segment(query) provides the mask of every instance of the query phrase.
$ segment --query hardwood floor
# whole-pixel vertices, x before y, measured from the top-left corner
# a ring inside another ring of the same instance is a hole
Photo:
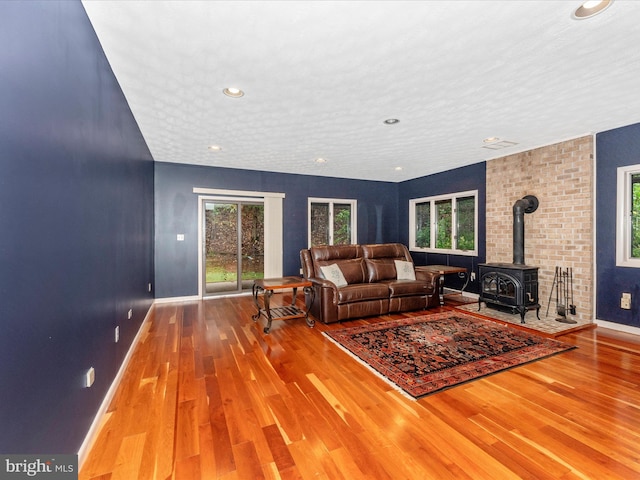
[[[325,339],[322,330],[426,313],[420,312],[328,325],[319,323],[311,330],[303,320],[274,321],[270,335],[263,334],[264,319],[255,324],[250,317],[256,311],[250,296],[185,303],[156,305],[143,329],[138,346],[78,478],[83,479],[256,479],[260,478],[391,479],[571,479],[640,478],[640,337],[599,328],[566,335],[558,339],[577,345],[577,349],[469,383],[415,401],[407,399]],[[272,302],[290,302],[290,295],[275,295]]]

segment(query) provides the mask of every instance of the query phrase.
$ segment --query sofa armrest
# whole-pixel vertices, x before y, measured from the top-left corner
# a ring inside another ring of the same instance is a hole
[[[322,278],[316,277],[307,278],[314,286],[328,287],[327,288],[337,289],[337,287],[334,283],[329,280]]]
[[[324,291],[324,295],[331,294],[333,302],[337,305],[338,299],[338,287],[334,283],[329,280],[317,277],[313,277],[308,279],[312,284],[313,287],[316,291],[316,298],[319,298],[321,295],[321,291]]]
[[[435,293],[439,291],[439,283],[440,273],[435,271],[417,268],[415,270],[416,281],[417,280],[424,282],[428,287],[429,293]]]
[[[316,277],[312,277],[307,279],[312,283],[312,287],[314,291],[313,303],[310,307],[309,311],[316,319],[326,323],[330,323],[338,321],[338,315],[337,317],[339,296],[338,295],[338,287],[332,282],[328,280]]]

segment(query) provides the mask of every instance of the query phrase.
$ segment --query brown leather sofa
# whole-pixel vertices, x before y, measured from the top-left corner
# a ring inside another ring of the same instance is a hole
[[[396,243],[386,244],[321,246],[301,250],[300,255],[304,278],[312,282],[315,295],[310,310],[311,315],[326,324],[354,318],[423,309],[434,306],[439,306],[438,282],[439,276],[438,272],[415,271],[412,259],[406,246]],[[410,279],[413,273],[416,279]],[[335,265],[340,269],[337,273]]]

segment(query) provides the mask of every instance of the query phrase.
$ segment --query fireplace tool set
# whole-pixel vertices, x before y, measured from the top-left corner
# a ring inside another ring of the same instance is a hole
[[[574,303],[573,290],[573,275],[572,268],[565,268],[564,270],[560,267],[556,266],[554,280],[551,288],[546,315],[548,316],[552,296],[555,288],[556,304],[556,310],[558,315],[557,322],[572,324],[578,323],[577,321],[569,318],[567,318],[567,314],[576,315],[576,307]]]

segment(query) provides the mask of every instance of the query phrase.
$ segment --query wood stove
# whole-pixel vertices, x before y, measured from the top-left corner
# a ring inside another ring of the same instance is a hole
[[[479,312],[483,301],[489,306],[508,309],[513,313],[520,313],[521,323],[525,323],[524,317],[528,310],[535,309],[538,320],[540,305],[538,299],[538,267],[527,266],[524,262],[524,214],[533,212],[538,208],[539,202],[535,196],[528,195],[515,202],[513,209],[513,263],[488,263],[479,265],[480,290],[478,310]]]
[[[503,263],[479,264],[480,291],[479,302],[479,311],[482,301],[488,305],[509,310],[514,314],[520,313],[521,323],[525,323],[524,317],[528,310],[535,309],[538,320],[540,305],[538,299],[538,267]]]

